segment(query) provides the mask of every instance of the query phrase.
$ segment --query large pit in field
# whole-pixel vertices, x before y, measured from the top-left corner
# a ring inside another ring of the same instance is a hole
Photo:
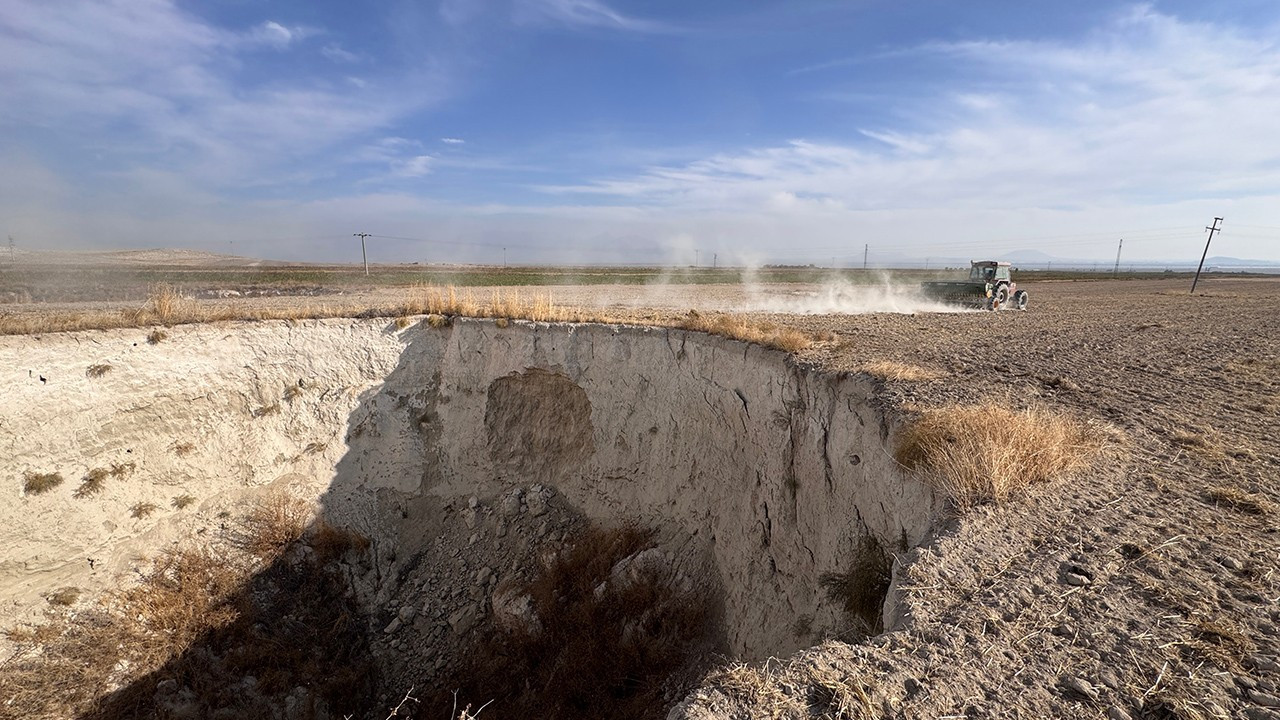
[[[652,528],[656,549],[646,552],[682,586],[714,599],[712,650],[743,661],[785,655],[829,637],[869,631],[895,622],[895,606],[883,583],[859,576],[885,572],[893,555],[928,538],[940,501],[927,486],[901,472],[890,451],[895,421],[877,406],[874,381],[865,375],[826,373],[797,364],[781,351],[676,329],[455,319],[398,326],[385,320],[327,320],[176,327],[148,343],[146,329],[0,338],[4,398],[0,416],[0,463],[10,499],[0,511],[0,606],[6,621],[31,616],[58,588],[79,587],[87,598],[125,578],[140,557],[225,525],[241,505],[280,489],[313,501],[329,524],[353,529],[371,541],[366,559],[345,563],[370,641],[390,686],[445,675],[468,639],[504,612],[520,619],[519,597],[504,596],[513,579],[561,551],[584,525]],[[79,480],[94,468],[129,467],[93,496],[76,496]],[[58,473],[66,482],[38,495],[22,491],[26,473]],[[850,588],[869,585],[879,593],[872,618],[848,601]]]

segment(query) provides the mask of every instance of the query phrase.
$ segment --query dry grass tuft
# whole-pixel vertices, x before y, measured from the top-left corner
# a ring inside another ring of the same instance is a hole
[[[1233,439],[1214,427],[1205,428],[1188,425],[1187,427],[1175,429],[1169,433],[1169,438],[1173,445],[1193,456],[1210,463],[1227,463],[1229,459],[1248,460],[1255,458],[1255,454],[1249,447],[1233,442]]]
[[[111,364],[101,363],[89,366],[86,372],[86,376],[90,378],[101,378],[113,370]]]
[[[305,455],[312,455],[324,452],[327,448],[327,443],[319,442],[311,442],[304,448],[303,453]]]
[[[395,318],[394,325],[398,330],[402,330],[408,327],[412,324],[413,320],[412,318],[405,316]]]
[[[295,384],[290,384],[284,387],[283,398],[286,401],[291,402],[299,397],[303,394],[303,389],[299,386]]]
[[[158,329],[153,329],[147,336],[146,340],[149,344],[154,345],[158,344],[163,340],[167,339],[168,335],[165,331]]]
[[[311,528],[307,534],[305,541],[315,552],[319,561],[325,563],[341,558],[350,552],[363,552],[370,547],[370,539],[354,531],[344,528],[338,528],[320,519]]]
[[[32,495],[37,495],[50,491],[64,482],[63,476],[59,473],[43,473],[25,472],[23,480],[23,489],[25,494]]]
[[[274,558],[302,537],[313,512],[311,505],[305,501],[282,492],[273,492],[254,505],[250,510],[230,532],[229,539],[239,549],[257,558],[266,559]]]
[[[894,361],[874,361],[860,366],[861,371],[882,380],[916,382],[935,380],[944,377],[945,373],[936,370]]]
[[[429,314],[426,318],[428,325],[433,328],[437,329],[448,326],[449,322],[446,316],[439,314]]]
[[[179,510],[183,510],[196,502],[196,498],[188,493],[173,497],[171,504],[174,509]]]
[[[183,457],[195,451],[196,447],[194,443],[188,442],[180,442],[172,446],[172,450],[174,454],[180,457]]]
[[[153,503],[147,502],[139,502],[131,507],[130,514],[134,519],[145,519],[154,513],[159,507]]]
[[[122,479],[132,473],[137,468],[134,462],[126,462],[124,463],[112,463],[109,473],[110,476],[117,479]]]
[[[775,719],[813,716],[846,720],[867,720],[881,716],[876,711],[867,690],[849,678],[846,672],[816,658],[804,660],[794,659],[785,663],[770,659],[758,667],[738,663],[718,670],[707,676],[705,685],[719,690],[753,712],[752,716]]]
[[[495,326],[500,329],[506,329],[509,325],[509,320],[504,317],[500,317],[495,320]]]
[[[102,491],[105,487],[105,481],[111,473],[105,468],[95,468],[88,471],[82,480],[81,484],[73,493],[73,497],[77,499],[82,499],[90,497]]]
[[[280,414],[281,408],[279,403],[274,403],[269,405],[265,405],[253,410],[251,414],[255,418],[261,418]]]
[[[46,597],[47,602],[51,605],[65,607],[73,605],[79,599],[81,592],[78,587],[66,586],[55,591]]]
[[[899,463],[917,473],[951,498],[957,507],[964,508],[984,503],[1005,501],[1030,485],[1047,481],[1085,467],[1105,445],[1105,434],[1101,429],[1071,417],[1039,408],[1016,411],[991,401],[976,405],[948,407],[926,410],[900,434],[896,456]]]
[[[683,329],[701,332],[758,344],[790,352],[795,352],[811,347],[814,338],[795,329],[768,323],[754,322],[738,316],[722,313],[707,315],[691,310],[676,326]]]
[[[1223,504],[1248,514],[1263,516],[1277,512],[1274,504],[1261,495],[1246,492],[1238,488],[1220,485],[1208,488],[1205,493],[1208,498],[1217,503]]]

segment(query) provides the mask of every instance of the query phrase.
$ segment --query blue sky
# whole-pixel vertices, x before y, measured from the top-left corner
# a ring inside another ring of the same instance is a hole
[[[1107,258],[1123,236],[1128,258],[1197,258],[1212,217],[1227,218],[1214,253],[1280,261],[1280,6],[1273,2],[810,2],[562,0],[387,0],[372,3],[132,0],[0,0],[0,233],[32,249],[193,248],[291,260],[351,260],[354,232],[373,232],[372,258],[387,261],[490,261],[506,246],[512,262],[692,262],[694,249],[730,262],[860,263],[864,243],[877,258],[991,254],[1028,249],[1063,257]]]

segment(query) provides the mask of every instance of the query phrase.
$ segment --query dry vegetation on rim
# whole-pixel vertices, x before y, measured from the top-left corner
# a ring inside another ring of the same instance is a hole
[[[212,306],[182,295],[169,285],[154,286],[146,302],[138,308],[121,311],[82,311],[35,314],[0,314],[0,335],[40,334],[55,332],[233,321],[297,320],[348,317],[390,317],[398,330],[410,326],[412,317],[426,315],[430,327],[446,326],[450,316],[493,318],[505,327],[507,321],[515,319],[543,322],[616,323],[622,320],[605,314],[554,304],[548,291],[526,293],[517,288],[493,291],[487,300],[478,300],[470,290],[460,292],[454,287],[415,286],[409,290],[403,302],[383,305],[345,304],[276,308]],[[764,323],[725,313],[703,314],[692,310],[686,316],[673,320],[652,320],[653,325],[699,331],[768,346],[792,353],[818,342],[834,341],[831,333],[810,334],[771,323]],[[153,329],[146,338],[153,346],[169,336],[163,330]],[[110,365],[104,370],[90,377],[98,377],[110,370]]]
[[[898,462],[917,473],[951,498],[957,507],[965,508],[984,503],[1005,501],[1030,485],[1047,481],[1085,467],[1103,447],[1107,437],[1102,429],[1075,418],[1042,408],[1013,410],[995,402],[927,409],[901,433],[896,452]]]
[[[245,717],[270,717],[272,707],[284,706],[284,696],[303,686],[311,693],[302,705],[313,709],[322,702],[335,713],[363,712],[368,708],[373,686],[367,645],[354,618],[356,611],[345,580],[331,565],[332,560],[367,547],[358,536],[317,522],[307,533],[308,504],[274,494],[249,511],[236,532],[220,538],[216,546],[190,546],[165,551],[141,572],[138,584],[113,592],[90,606],[73,608],[79,593],[72,587],[50,596],[49,621],[33,629],[8,632],[17,654],[0,663],[0,716],[30,718],[86,718],[96,720],[165,716],[181,708],[189,717],[206,717],[218,707],[245,710]],[[227,679],[257,677],[254,689]],[[289,554],[302,542],[315,552]]]

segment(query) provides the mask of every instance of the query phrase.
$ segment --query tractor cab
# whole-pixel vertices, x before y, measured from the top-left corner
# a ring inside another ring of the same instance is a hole
[[[971,282],[979,282],[993,284],[1010,281],[1010,263],[1006,262],[986,261],[972,261],[970,274],[969,278]]]

